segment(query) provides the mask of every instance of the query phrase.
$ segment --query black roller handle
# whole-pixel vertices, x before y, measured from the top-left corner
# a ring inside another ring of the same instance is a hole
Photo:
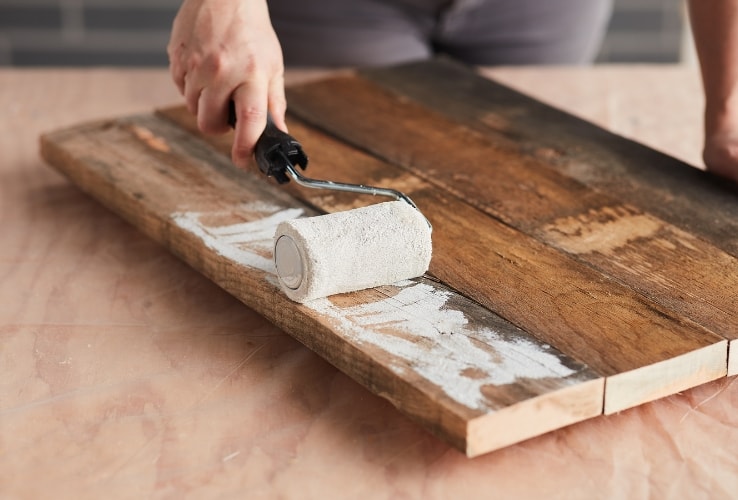
[[[275,126],[270,115],[268,115],[266,127],[257,141],[254,153],[255,159],[260,170],[268,177],[274,177],[279,184],[286,184],[290,180],[286,172],[288,166],[298,166],[304,170],[307,168],[308,158],[304,152],[300,143],[293,137]],[[235,104],[232,99],[229,104],[228,119],[229,126],[236,128],[236,117]]]

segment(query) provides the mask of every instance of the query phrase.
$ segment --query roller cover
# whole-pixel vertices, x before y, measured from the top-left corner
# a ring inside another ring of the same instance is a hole
[[[425,218],[419,211],[402,201],[391,201],[353,210],[309,218],[291,220],[280,223],[276,229],[274,255],[281,287],[290,299],[302,303],[316,298],[388,284],[422,275],[427,271],[432,253],[431,230]]]

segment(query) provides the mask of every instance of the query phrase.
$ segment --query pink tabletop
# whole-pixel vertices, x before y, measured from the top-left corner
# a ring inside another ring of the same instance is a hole
[[[523,497],[570,498],[734,498],[738,491],[738,384],[731,377],[609,417],[601,417],[471,460],[432,436],[185,265],[77,189],[39,160],[37,143],[40,132],[90,119],[142,112],[181,101],[165,70],[4,70],[0,70],[0,364],[0,498],[500,498]],[[699,163],[701,93],[694,68],[615,66],[585,69],[500,68],[490,73],[503,82],[694,164]]]

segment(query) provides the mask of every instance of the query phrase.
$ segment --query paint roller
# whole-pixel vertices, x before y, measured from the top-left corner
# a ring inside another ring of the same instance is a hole
[[[314,179],[303,176],[296,167],[307,169],[308,158],[297,140],[274,125],[268,117],[267,126],[257,142],[254,153],[257,164],[262,173],[282,184],[289,182],[290,178],[300,185],[309,188],[325,189],[387,197],[394,200],[342,212],[281,222],[277,227],[274,237],[274,260],[281,288],[290,299],[302,303],[318,298],[389,284],[423,275],[428,269],[432,252],[430,224],[411,199],[402,192],[392,189]],[[229,122],[235,126],[235,109],[231,102]]]

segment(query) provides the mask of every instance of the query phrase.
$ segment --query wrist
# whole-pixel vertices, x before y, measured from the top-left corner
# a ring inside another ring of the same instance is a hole
[[[735,133],[738,129],[738,96],[732,96],[728,98],[717,100],[712,100],[708,99],[706,103],[704,116],[705,120],[704,124],[706,136],[722,135],[727,132]]]

